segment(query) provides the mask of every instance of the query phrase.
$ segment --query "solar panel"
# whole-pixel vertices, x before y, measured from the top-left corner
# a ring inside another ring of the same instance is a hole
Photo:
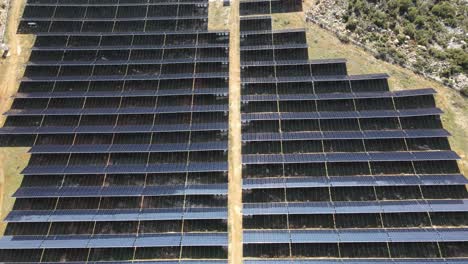
[[[185,234],[182,238],[182,246],[211,246],[218,245],[227,246],[228,244],[228,240],[227,233],[202,234],[192,234],[188,233],[190,234]]]
[[[358,112],[346,112],[342,111],[330,112],[294,112],[277,114],[275,113],[246,113],[242,114],[242,121],[261,120],[279,120],[277,119],[286,120],[311,119],[342,119],[365,118],[374,118],[397,117],[417,116],[432,115],[439,115],[443,113],[440,110],[435,108],[436,109],[421,109],[420,111],[406,110],[393,111],[391,110],[362,111]]]
[[[310,154],[268,154],[270,155],[262,154],[252,154],[243,156],[243,164],[262,164],[285,163],[304,163],[327,162],[352,162],[375,161],[402,161],[425,160],[455,160],[460,158],[453,151],[425,151],[423,152],[373,152],[361,153],[357,152],[353,153],[342,153]]]
[[[6,220],[9,222],[65,222],[102,221],[118,221],[143,221],[156,220],[160,221],[167,220],[181,220],[182,218],[187,219],[197,219],[201,220],[206,219],[227,219],[227,213],[226,208],[218,207],[220,208],[187,208],[185,212],[181,208],[165,209],[127,209],[105,210],[67,210],[45,211],[13,211],[7,216]]]
[[[418,259],[414,258],[412,259],[398,259],[394,260],[376,259],[360,259],[356,260],[350,259],[345,260],[349,263],[362,264],[376,263],[383,264],[395,264],[393,263],[402,264],[410,264],[441,263],[455,264],[462,263],[466,260],[458,259],[452,259],[448,260],[438,259]],[[249,264],[287,264],[291,263],[291,260],[274,259],[276,260],[245,260],[244,263]],[[312,260],[299,259],[295,259],[293,263],[305,263],[310,264],[308,263],[325,264],[336,264],[343,262],[340,260],[331,260],[321,259],[310,261]]]
[[[227,150],[227,142],[205,142],[207,143],[179,144],[156,144],[152,145],[146,144],[125,144],[103,145],[65,145],[61,146],[57,145],[36,145],[31,148],[30,153],[123,153],[128,152],[132,153],[137,152],[183,152],[192,151],[223,150]]]
[[[291,188],[314,187],[323,187],[364,186],[397,186],[426,185],[464,185],[468,183],[468,181],[464,176],[459,174],[460,175],[419,175],[418,177],[410,176],[400,176],[396,175],[388,176],[352,176],[344,177],[340,176],[324,177],[294,177],[283,179],[273,178],[261,179],[243,179],[243,189],[256,189],[279,188]]]
[[[267,243],[292,243],[332,243],[336,242],[347,243],[378,242],[385,242],[389,241],[396,242],[434,242],[441,241],[439,234],[445,241],[463,241],[463,236],[466,236],[466,230],[462,229],[457,233],[450,230],[442,229],[394,229],[386,230],[371,229],[367,230],[316,230],[298,231],[294,230],[288,231],[244,231],[244,244]]]

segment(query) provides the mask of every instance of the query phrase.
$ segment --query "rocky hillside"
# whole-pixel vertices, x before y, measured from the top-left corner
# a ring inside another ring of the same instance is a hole
[[[375,53],[376,57],[411,69],[419,73],[437,80],[460,91],[468,97],[468,0],[462,0],[308,0],[314,2],[307,11],[307,19],[312,21],[336,33],[343,42],[351,41]]]

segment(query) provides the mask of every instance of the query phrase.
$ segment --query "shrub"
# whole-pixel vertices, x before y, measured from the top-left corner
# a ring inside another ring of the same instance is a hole
[[[434,48],[430,48],[429,52],[430,54],[431,55],[440,60],[445,60],[447,58],[446,53],[442,50],[441,50]]]
[[[418,8],[414,7],[410,7],[408,10],[407,16],[408,20],[412,21],[413,22],[416,18],[418,16],[419,12]]]
[[[415,33],[414,37],[418,44],[423,46],[427,46],[429,42],[432,38],[431,34],[429,31],[425,30],[417,30]]]
[[[398,33],[397,38],[400,44],[404,43],[406,40],[406,36],[403,34],[399,34]]]
[[[456,9],[447,1],[448,2],[441,2],[437,4],[432,7],[431,12],[435,15],[442,18],[451,18],[455,17],[456,13]]]
[[[468,97],[468,86],[463,87],[460,91],[461,93],[461,94]]]
[[[404,13],[408,12],[409,8],[414,5],[413,4],[412,0],[397,0],[397,4],[400,14],[404,14]]]
[[[426,16],[422,16],[421,15],[417,16],[414,20],[414,24],[419,28],[423,27],[426,21],[428,20]]]
[[[413,24],[409,23],[407,23],[404,27],[403,32],[407,35],[413,38],[414,38],[416,30],[415,26]]]
[[[336,34],[338,38],[341,42],[346,44],[350,42],[350,40],[348,36],[344,34],[338,33]]]
[[[465,52],[461,49],[449,49],[445,52],[447,52],[447,56],[451,61],[453,66],[459,66],[460,68],[460,72],[463,71],[468,71],[468,53]]]
[[[380,11],[376,11],[374,14],[372,21],[376,26],[383,28],[385,27],[385,23],[387,22],[387,16],[384,12]]]
[[[357,30],[356,29],[358,25],[358,20],[354,18],[350,18],[352,19],[349,19],[346,25],[346,29],[347,29],[351,31]]]

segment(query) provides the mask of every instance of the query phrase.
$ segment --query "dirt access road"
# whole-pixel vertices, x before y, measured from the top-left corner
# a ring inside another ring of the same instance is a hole
[[[240,102],[241,95],[240,76],[240,31],[239,8],[239,0],[231,0],[230,7],[229,27],[230,35],[229,72],[229,163],[229,182],[228,193],[229,253],[229,263],[233,264],[242,263],[242,176],[241,153],[241,125]]]

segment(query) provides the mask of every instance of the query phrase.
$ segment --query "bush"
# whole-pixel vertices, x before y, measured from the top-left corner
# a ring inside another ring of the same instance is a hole
[[[406,40],[406,36],[403,34],[399,34],[398,33],[397,38],[400,44],[404,43]]]
[[[407,23],[404,27],[403,31],[404,33],[405,34],[413,38],[414,38],[416,30],[415,26],[413,24],[409,23]]]
[[[468,86],[463,87],[460,91],[461,93],[461,94],[467,97],[468,97]]]
[[[412,0],[397,0],[397,4],[399,11],[400,14],[404,14],[404,13],[408,12],[409,8],[413,6],[413,4]]]
[[[435,15],[442,18],[451,18],[455,17],[456,13],[456,9],[447,1],[448,2],[441,2],[437,4],[432,7],[431,12]]]
[[[447,52],[447,56],[451,61],[453,66],[459,66],[460,68],[460,72],[463,71],[468,71],[468,53],[465,52],[461,49],[449,49],[445,52]]]
[[[430,32],[426,30],[417,30],[415,33],[414,37],[418,44],[423,46],[427,46],[431,40],[432,38],[432,36]]]
[[[350,42],[350,40],[348,36],[344,34],[336,33],[338,34],[336,34],[338,38],[341,42],[346,44]]]
[[[410,7],[408,10],[407,16],[408,20],[412,21],[413,22],[416,18],[418,16],[419,12],[418,8],[414,7]]]
[[[418,28],[422,28],[427,20],[428,20],[426,16],[422,16],[420,15],[415,18],[414,23]]]
[[[358,25],[358,20],[354,18],[350,18],[352,19],[349,19],[346,25],[346,29],[347,29],[351,31],[355,31]]]
[[[374,14],[372,21],[376,26],[383,28],[385,28],[385,24],[387,21],[387,15],[381,11],[376,11]]]
[[[447,58],[446,53],[442,50],[441,50],[434,48],[430,48],[429,51],[430,55],[431,55],[440,60],[445,60]]]

